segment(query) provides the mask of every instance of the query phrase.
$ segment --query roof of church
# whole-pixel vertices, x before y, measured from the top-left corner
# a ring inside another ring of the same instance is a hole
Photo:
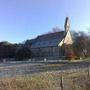
[[[42,35],[38,36],[35,40],[34,38],[34,42],[31,44],[31,48],[38,48],[45,47],[54,46],[58,46],[58,45],[64,37],[64,31],[58,31],[60,32],[55,32]]]

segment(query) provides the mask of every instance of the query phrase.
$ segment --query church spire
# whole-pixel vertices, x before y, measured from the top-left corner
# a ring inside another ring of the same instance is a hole
[[[70,24],[69,19],[70,18],[66,17],[65,22],[64,29],[65,27],[65,33],[67,33],[68,32],[70,28]]]

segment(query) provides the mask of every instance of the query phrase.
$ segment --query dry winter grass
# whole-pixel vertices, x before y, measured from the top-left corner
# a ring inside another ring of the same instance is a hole
[[[70,74],[68,78],[68,76],[65,76],[69,74],[64,75],[63,80],[62,82],[62,74],[59,72],[50,72],[48,73],[44,73],[36,74],[29,76],[19,76],[10,78],[2,79],[0,81],[0,90],[63,90],[61,89],[68,90],[90,90],[90,78],[85,75],[86,74],[81,75],[76,73],[71,75]]]
[[[57,73],[57,76],[55,73],[55,76],[51,74],[41,74],[39,75],[29,76],[17,77],[11,78],[0,80],[0,90],[56,90],[56,88],[58,85],[58,83],[56,83],[57,79],[56,81],[54,77],[58,76],[58,79],[60,77]]]

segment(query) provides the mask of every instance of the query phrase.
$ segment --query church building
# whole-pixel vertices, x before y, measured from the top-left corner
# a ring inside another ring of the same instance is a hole
[[[32,53],[32,57],[37,58],[39,57],[44,58],[61,58],[65,56],[64,52],[62,48],[62,46],[63,44],[68,45],[73,43],[73,42],[70,31],[70,24],[68,16],[67,18],[66,16],[64,28],[66,30],[62,31],[54,32],[38,36],[37,38],[30,40],[27,41],[26,44],[30,49]]]

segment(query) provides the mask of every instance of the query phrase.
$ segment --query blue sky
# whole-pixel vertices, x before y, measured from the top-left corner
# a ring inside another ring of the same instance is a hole
[[[78,31],[78,30],[82,30],[87,31],[87,28],[90,28],[90,0],[0,0],[0,41],[8,41],[13,43],[18,42],[16,43],[21,42],[27,39],[30,39],[36,37],[36,36],[47,32],[52,30],[52,28],[57,27],[59,27],[63,29],[64,25],[65,18],[67,15],[70,19],[71,29]]]

